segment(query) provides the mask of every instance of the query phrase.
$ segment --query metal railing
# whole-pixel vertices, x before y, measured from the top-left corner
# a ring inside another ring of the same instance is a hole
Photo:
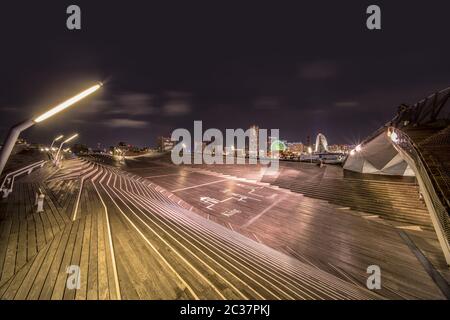
[[[1,183],[0,189],[3,194],[3,198],[6,198],[13,190],[14,182],[15,178],[25,173],[30,174],[34,169],[43,167],[47,161],[43,160],[36,162],[24,167],[14,171],[7,174],[3,180],[2,185]]]
[[[424,158],[419,149],[406,133],[399,129],[392,127],[388,128],[392,134],[394,131],[396,135],[396,141],[393,141],[393,146],[400,149],[414,162],[414,166],[416,170],[416,176],[420,176],[421,181],[423,185],[421,189],[426,189],[421,191],[426,193],[430,200],[429,204],[433,207],[429,209],[431,215],[432,211],[433,211],[437,219],[435,226],[437,234],[442,234],[441,240],[445,241],[445,246],[443,246],[443,250],[449,250],[450,246],[450,217],[446,206],[446,202],[442,200],[445,194],[442,189]],[[444,252],[448,260],[449,251]]]
[[[434,155],[430,155],[428,158],[430,159],[438,173],[439,177],[441,178],[440,180],[445,186],[447,190],[445,193],[443,189],[442,191],[442,184],[435,180],[438,180],[433,176],[437,186],[441,192],[445,201],[446,201],[448,207],[450,208],[450,199],[445,196],[446,194],[450,193],[450,185],[448,181],[447,174],[446,174],[442,171],[440,163],[432,156]]]

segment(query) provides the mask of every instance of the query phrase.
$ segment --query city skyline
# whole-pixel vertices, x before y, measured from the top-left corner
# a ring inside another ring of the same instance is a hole
[[[64,20],[65,4],[27,4],[28,11],[23,13],[20,5],[7,6],[8,14],[2,19],[0,27],[13,29],[15,33],[4,33],[3,44],[15,50],[3,50],[2,56],[5,63],[0,80],[0,107],[5,116],[0,121],[0,137],[4,137],[10,125],[66,98],[93,81],[104,81],[102,92],[80,104],[79,108],[57,116],[54,122],[28,130],[24,135],[29,141],[44,142],[64,130],[60,124],[64,122],[66,131],[80,131],[80,141],[94,147],[99,142],[109,146],[123,139],[137,146],[151,145],[159,135],[168,135],[175,128],[189,128],[194,120],[201,120],[210,128],[246,128],[254,123],[266,128],[279,128],[281,136],[290,141],[305,140],[306,136],[322,132],[336,143],[357,143],[391,117],[401,103],[412,104],[435,91],[448,86],[449,59],[440,59],[450,54],[450,46],[436,31],[445,29],[445,19],[438,17],[448,11],[443,3],[442,10],[432,10],[435,20],[425,22],[420,18],[432,9],[409,3],[407,13],[401,14],[399,5],[384,3],[383,30],[372,32],[365,27],[365,5],[361,3],[343,8],[338,4],[310,4],[279,10],[261,4],[255,16],[252,5],[214,9],[211,5],[206,16],[194,6],[184,6],[175,12],[170,6],[136,3],[125,13],[119,5],[108,3],[106,12],[100,3],[80,2],[85,19],[81,31],[73,33],[65,28]],[[40,32],[46,32],[46,38],[39,37]]]

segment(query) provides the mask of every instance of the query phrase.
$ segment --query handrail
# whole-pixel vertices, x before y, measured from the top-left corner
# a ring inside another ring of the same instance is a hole
[[[16,170],[7,174],[4,179],[1,185],[0,189],[3,189],[4,186],[6,181],[8,178],[10,176],[23,170],[25,170],[25,171],[31,167],[36,166],[34,165],[41,164],[43,162],[45,162],[45,160],[40,160],[40,161],[30,164],[22,168]]]
[[[434,189],[438,189],[443,198],[445,199],[445,193],[441,186],[434,175],[430,173],[432,172],[428,164],[420,150],[419,146],[403,131],[399,129],[395,128],[397,132],[397,133],[401,132],[401,136],[408,140],[408,144],[409,144],[413,147],[415,152],[420,160],[422,165],[425,167],[425,170],[431,178],[431,179],[433,183],[433,187]],[[442,178],[443,176],[440,170],[437,165],[437,168]],[[430,156],[431,160],[435,163],[434,157]],[[387,129],[390,130],[394,130],[394,126]]]
[[[389,127],[388,129],[391,134],[395,131],[396,137],[395,141],[392,141],[393,146],[399,151],[398,149],[407,154],[403,156],[411,160],[416,170],[416,176],[422,185],[420,189],[426,193],[425,200],[437,234],[447,262],[450,266],[450,217],[448,212],[447,203],[443,201],[439,194],[444,195],[443,191],[429,167],[416,143],[403,131],[394,127]]]
[[[6,195],[12,192],[14,181],[16,177],[26,172],[32,173],[30,172],[37,167],[41,167],[42,168],[47,161],[43,160],[40,160],[40,161],[33,163],[22,168],[16,170],[7,174],[4,179],[0,187],[0,190],[4,192],[4,193],[7,192]],[[10,184],[9,188],[7,187],[7,183],[11,183]]]
[[[436,160],[433,155],[430,155],[430,159],[434,164],[436,168],[436,169],[439,173],[440,177],[441,177],[443,182],[448,190],[450,191],[450,186],[447,181],[446,177],[442,172],[440,165],[438,165]],[[449,207],[450,209],[450,199],[446,198],[445,196],[445,192],[443,191],[441,186],[435,178],[435,182],[438,187],[442,193],[445,200],[446,200],[447,204]]]

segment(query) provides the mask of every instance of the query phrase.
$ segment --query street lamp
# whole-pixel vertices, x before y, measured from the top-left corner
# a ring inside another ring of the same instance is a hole
[[[104,84],[99,83],[65,101],[49,110],[36,118],[27,120],[17,124],[11,128],[9,132],[1,150],[0,159],[0,175],[4,168],[14,146],[21,132],[29,128],[35,124],[41,122],[62,111],[96,91]]]
[[[57,153],[55,158],[55,162],[54,162],[56,166],[59,162],[59,155],[61,151],[63,145],[69,142],[77,137],[78,137],[78,133],[77,133],[73,135],[67,139],[63,141],[60,145]]]
[[[61,135],[57,137],[52,141],[50,148],[50,151],[52,151],[53,146],[55,142],[60,140],[65,136]]]

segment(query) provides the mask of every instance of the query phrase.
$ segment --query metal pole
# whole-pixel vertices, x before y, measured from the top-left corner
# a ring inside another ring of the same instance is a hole
[[[52,151],[53,146],[56,141],[56,137],[52,142],[49,150],[51,158],[53,155],[53,149]]]
[[[58,136],[53,140],[51,145],[50,148],[50,154],[53,158],[54,155],[53,150],[53,146],[55,142],[60,140],[65,136],[61,135],[59,136]]]
[[[52,148],[56,140],[56,137],[52,142],[50,146],[50,151],[52,151]]]
[[[32,120],[26,120],[26,121],[19,123],[12,127],[10,129],[2,147],[0,155],[0,175],[1,175],[11,153],[20,134],[23,130],[27,129],[36,123]]]
[[[58,160],[60,159],[58,159],[61,149],[65,142],[64,140],[60,145],[55,158],[55,165],[57,165],[59,161]]]

